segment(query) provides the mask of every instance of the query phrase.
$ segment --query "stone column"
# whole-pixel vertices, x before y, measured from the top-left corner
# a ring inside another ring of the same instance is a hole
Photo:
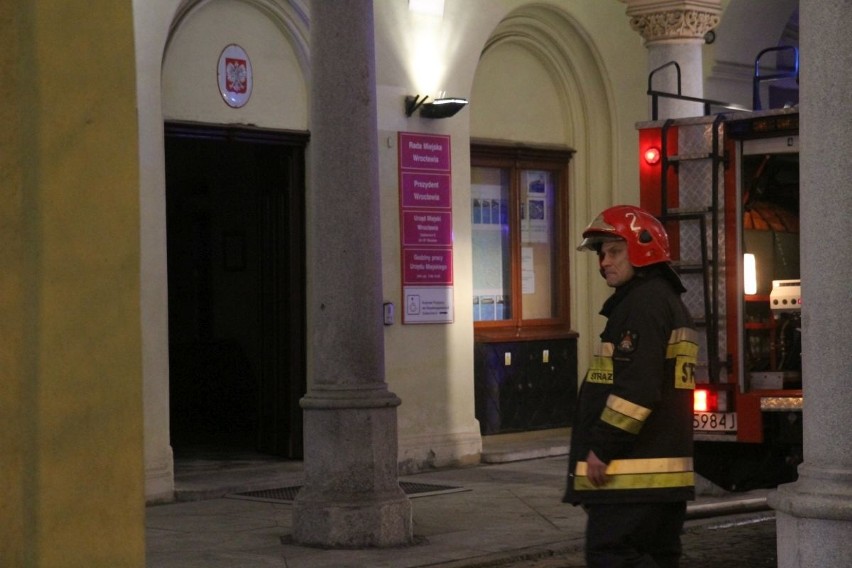
[[[800,127],[801,227],[801,265],[803,296],[802,324],[804,403],[804,459],[797,482],[782,486],[769,496],[769,503],[777,512],[778,565],[782,568],[848,566],[852,556],[852,438],[849,434],[852,423],[848,409],[852,408],[852,352],[842,337],[849,324],[849,309],[852,304],[852,263],[848,260],[852,245],[852,187],[846,165],[852,152],[852,112],[847,97],[852,88],[852,78],[846,70],[852,46],[852,1],[800,3],[801,38]]]
[[[720,22],[721,6],[720,0],[621,0],[628,5],[627,12],[632,28],[644,38],[649,57],[648,73],[672,61],[676,61],[680,68],[680,93],[690,97],[703,98],[703,73],[702,50],[705,34],[715,28]],[[705,107],[700,103],[664,98],[659,98],[659,119],[695,116],[702,115]],[[674,93],[678,93],[677,70],[673,65],[654,74],[653,90]]]
[[[372,0],[317,0],[311,4],[311,110],[310,177],[308,191],[308,330],[309,388],[300,405],[304,408],[305,482],[293,505],[293,537],[300,544],[347,548],[395,546],[412,542],[411,504],[398,484],[397,461],[398,449],[396,408],[401,401],[386,388],[384,366],[375,56]]]

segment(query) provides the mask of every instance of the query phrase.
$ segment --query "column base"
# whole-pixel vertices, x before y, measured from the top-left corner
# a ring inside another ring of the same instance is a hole
[[[779,568],[817,568],[846,565],[852,556],[852,506],[852,471],[834,470],[823,470],[802,465],[799,470],[799,481],[781,486],[768,496],[768,503],[776,512],[778,563]]]
[[[310,498],[297,499],[294,505],[294,541],[302,545],[335,548],[348,548],[391,547],[407,545],[413,543],[411,503],[400,489],[399,495],[387,495],[373,494],[359,501],[354,499],[346,500],[344,495],[340,501],[332,502],[315,501]]]
[[[400,400],[380,387],[354,388],[337,388],[310,392],[303,400],[305,449],[305,484],[296,497],[293,510],[293,538],[298,544],[335,548],[392,547],[411,544],[413,540],[411,504],[398,483],[396,408]]]

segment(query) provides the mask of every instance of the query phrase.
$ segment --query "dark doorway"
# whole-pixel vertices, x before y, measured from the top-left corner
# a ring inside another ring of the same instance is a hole
[[[302,418],[299,401],[306,389],[305,369],[304,154],[308,134],[261,130],[244,127],[220,127],[169,123],[165,124],[171,440],[176,455],[202,447],[224,451],[256,451],[296,459],[302,458]]]

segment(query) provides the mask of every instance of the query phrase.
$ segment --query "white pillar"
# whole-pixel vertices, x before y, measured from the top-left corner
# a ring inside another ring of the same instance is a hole
[[[831,2],[802,2],[800,6],[801,52],[800,96],[801,264],[803,297],[802,328],[804,403],[804,459],[797,482],[782,486],[769,496],[769,503],[777,512],[778,565],[782,568],[815,568],[849,566],[852,561],[852,417],[852,351],[842,338],[849,321],[847,310],[852,303],[852,190],[847,164],[852,151],[852,108],[848,103],[848,94],[852,89],[852,78],[847,71],[849,54],[852,50],[852,0]]]
[[[310,183],[308,189],[308,341],[309,379],[308,392],[300,403],[304,410],[305,484],[294,501],[293,536],[300,544],[348,548],[395,546],[412,542],[411,504],[399,486],[397,468],[397,397],[388,391],[384,378],[384,366],[375,56],[372,0],[316,0],[311,5],[311,100]]]
[[[631,27],[644,38],[649,58],[648,73],[670,62],[676,62],[680,69],[680,91],[678,87],[678,75],[676,66],[669,66],[654,74],[652,88],[656,91],[675,93],[697,98],[703,98],[703,72],[702,49],[705,34],[719,24],[721,11],[720,0],[620,0],[628,5],[627,14],[630,18]],[[700,103],[664,98],[659,98],[658,119],[696,116],[703,114],[705,107]]]

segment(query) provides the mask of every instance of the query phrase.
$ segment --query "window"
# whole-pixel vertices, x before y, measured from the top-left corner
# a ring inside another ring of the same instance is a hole
[[[476,144],[471,149],[472,248],[473,260],[473,300],[475,331],[481,338],[492,337],[496,339],[509,334],[515,337],[568,331],[567,180],[568,164],[573,151],[526,148],[515,146]]]

